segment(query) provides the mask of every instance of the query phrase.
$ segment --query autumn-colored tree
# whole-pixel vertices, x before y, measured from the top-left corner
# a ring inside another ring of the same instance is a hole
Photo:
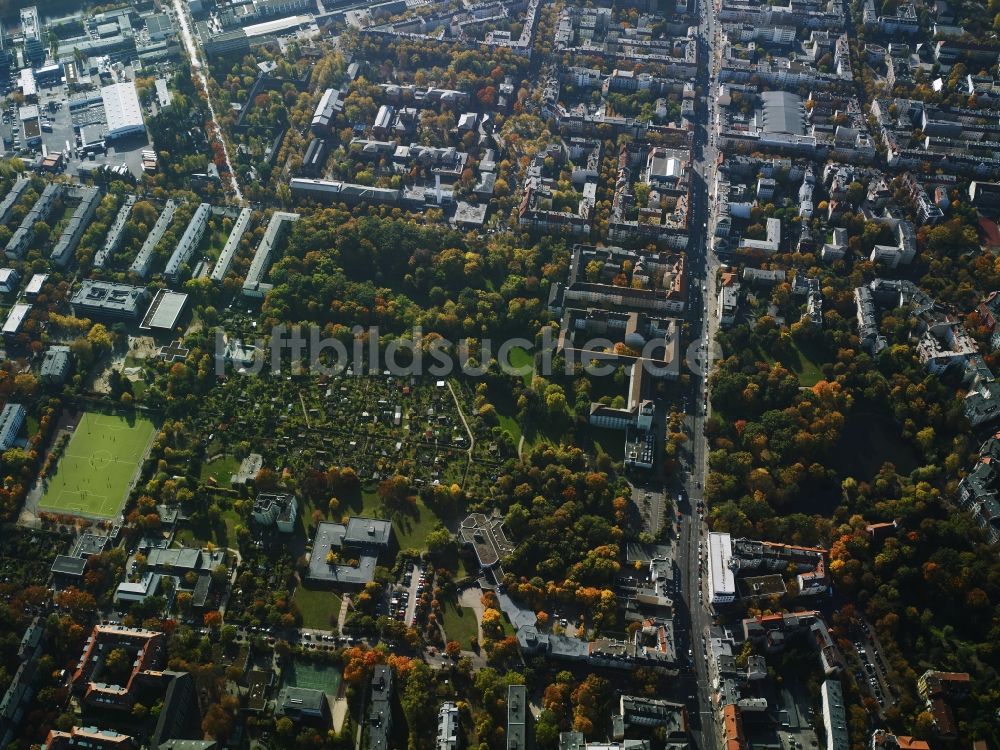
[[[275,731],[278,735],[286,738],[290,738],[294,735],[295,725],[291,719],[287,717],[280,717],[275,724]]]
[[[128,678],[132,662],[128,652],[122,648],[115,648],[108,652],[103,661],[103,671],[104,679],[110,684],[124,684]]]
[[[594,723],[599,720],[601,709],[610,697],[609,685],[607,680],[590,673],[571,694],[571,699],[573,706],[573,724],[574,730],[587,734],[593,730]]]
[[[369,680],[373,667],[379,664],[385,663],[385,655],[382,651],[372,650],[359,646],[348,648],[344,653],[344,665],[343,677],[348,683],[356,686],[364,684]]]
[[[221,741],[226,739],[231,733],[234,726],[235,711],[238,706],[237,698],[228,694],[223,694],[218,702],[211,704],[203,716],[202,725],[202,732]]]
[[[515,636],[508,636],[497,641],[493,644],[489,654],[489,660],[491,664],[498,666],[510,666],[518,656],[518,643]]]
[[[274,471],[266,467],[262,467],[257,473],[255,477],[255,487],[260,492],[272,491],[277,487],[278,481],[278,476]]]
[[[81,620],[93,614],[97,610],[97,605],[94,596],[87,592],[71,586],[58,593],[54,598],[55,603],[60,607],[64,609],[75,618]]]
[[[503,629],[500,612],[496,609],[488,608],[483,611],[481,626],[484,636],[489,639],[497,639],[501,637],[503,633]]]
[[[416,498],[410,493],[410,482],[406,477],[396,474],[378,483],[377,491],[379,498],[386,508],[397,510],[403,509],[414,504]]]

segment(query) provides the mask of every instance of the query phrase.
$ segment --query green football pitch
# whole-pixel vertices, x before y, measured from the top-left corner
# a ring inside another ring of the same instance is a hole
[[[322,691],[326,694],[336,696],[339,690],[341,681],[341,671],[336,667],[329,665],[297,661],[293,661],[286,669],[284,673],[284,684],[288,686]]]
[[[71,436],[64,453],[59,459],[55,473],[48,478],[39,506],[43,510],[102,517],[112,517],[120,512],[136,472],[148,449],[155,427],[149,420],[139,417],[128,418],[89,412],[85,412]]]

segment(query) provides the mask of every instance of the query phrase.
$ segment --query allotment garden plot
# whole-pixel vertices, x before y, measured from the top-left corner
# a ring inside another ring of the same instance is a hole
[[[145,457],[155,430],[153,423],[147,419],[136,416],[121,416],[84,412],[75,427],[69,440],[52,473],[43,480],[43,493],[38,506],[42,510],[86,516],[111,518],[119,513]]]
[[[321,465],[353,466],[364,480],[376,480],[402,472],[420,481],[463,482],[470,473],[488,476],[505,457],[492,432],[474,412],[474,395],[469,384],[459,379],[439,380],[432,378],[344,374],[324,379],[305,377],[283,379],[231,378],[207,414],[218,415],[227,440],[245,439],[262,452]]]

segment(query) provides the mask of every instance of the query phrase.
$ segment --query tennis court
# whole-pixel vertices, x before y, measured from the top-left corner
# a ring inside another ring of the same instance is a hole
[[[341,673],[339,669],[330,665],[316,664],[300,661],[293,661],[285,671],[283,683],[287,686],[307,689],[320,690],[328,695],[337,696],[341,681]]]
[[[136,416],[125,417],[86,411],[74,430],[63,454],[58,461],[55,472],[46,478],[44,492],[38,507],[44,510],[98,517],[113,517],[120,512],[136,474],[149,447],[155,428],[150,420]]]

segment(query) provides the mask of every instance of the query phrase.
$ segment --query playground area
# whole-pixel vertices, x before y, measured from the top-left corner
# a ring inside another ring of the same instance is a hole
[[[38,504],[39,510],[102,518],[112,518],[120,512],[150,445],[155,429],[152,421],[136,415],[122,416],[88,412],[83,412],[72,433],[64,452],[58,459],[55,471],[43,480],[42,495]]]

